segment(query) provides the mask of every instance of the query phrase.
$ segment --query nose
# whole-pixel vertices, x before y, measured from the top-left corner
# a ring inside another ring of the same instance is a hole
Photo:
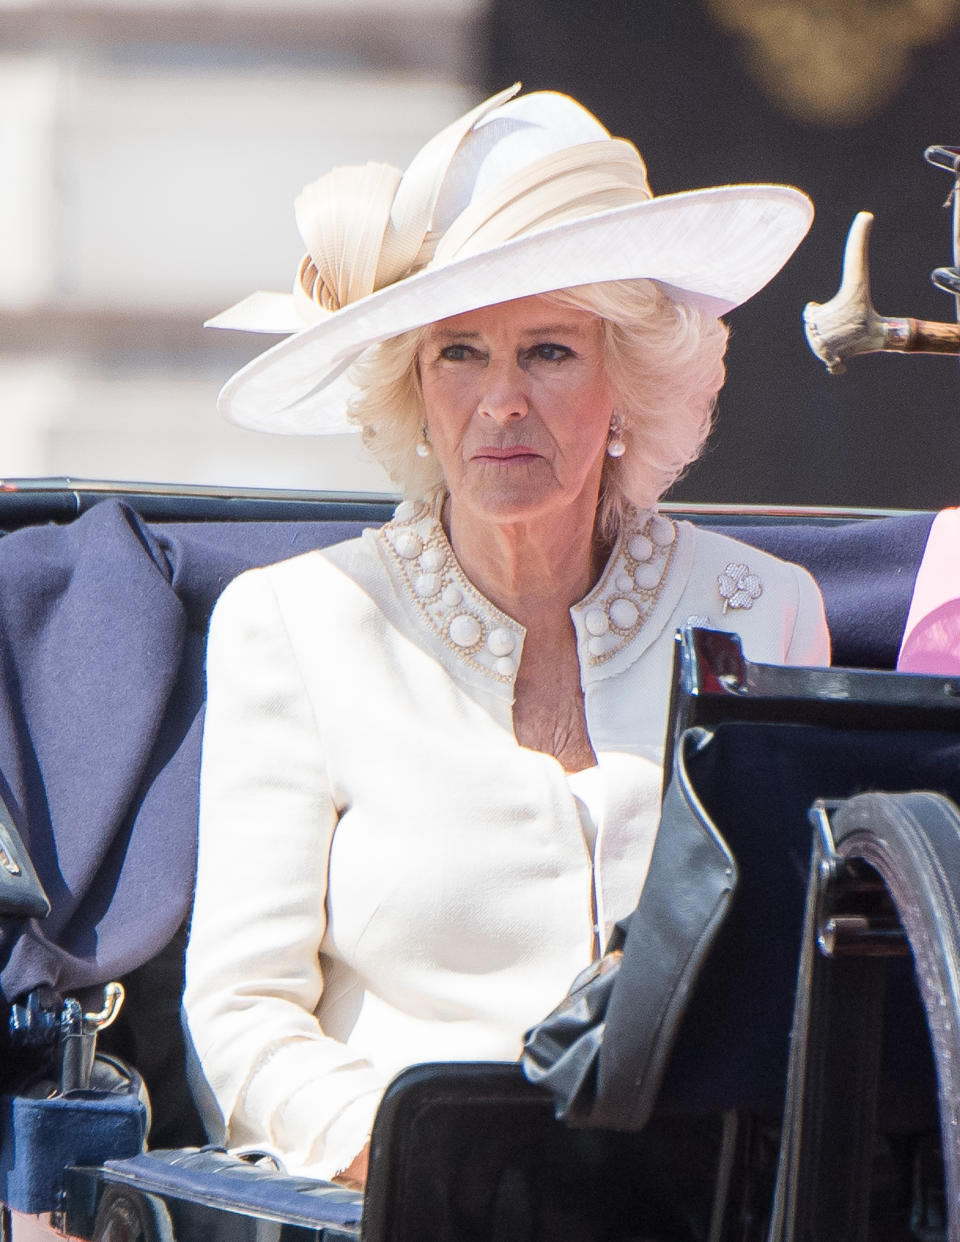
[[[525,417],[529,407],[523,370],[515,360],[491,361],[484,370],[484,382],[477,408],[481,415],[502,424]]]

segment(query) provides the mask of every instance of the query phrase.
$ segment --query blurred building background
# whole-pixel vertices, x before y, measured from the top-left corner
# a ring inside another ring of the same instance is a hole
[[[318,440],[260,435],[230,427],[214,412],[218,385],[274,338],[201,328],[204,319],[259,288],[288,290],[302,252],[292,205],[301,188],[336,164],[379,158],[403,166],[429,136],[479,98],[477,54],[482,0],[0,0],[0,477],[47,475],[323,488],[388,486],[353,436]]]
[[[339,489],[388,486],[354,440],[269,437],[231,428],[214,413],[215,393],[226,376],[268,344],[268,338],[202,329],[202,320],[257,288],[288,288],[301,252],[292,203],[300,188],[336,163],[382,158],[403,165],[426,138],[485,94],[520,77],[527,88],[566,89],[641,148],[656,192],[741,180],[791,181],[812,193],[819,213],[809,239],[782,275],[752,303],[733,314],[729,375],[711,448],[675,493],[689,499],[920,507],[960,503],[960,376],[956,359],[884,357],[854,360],[844,378],[829,377],[805,347],[801,308],[836,291],[845,232],[857,209],[874,210],[874,301],[882,314],[952,319],[953,301],[930,286],[928,272],[951,260],[947,175],[922,163],[925,145],[960,141],[960,0],[368,0],[0,0],[0,477],[48,475]]]

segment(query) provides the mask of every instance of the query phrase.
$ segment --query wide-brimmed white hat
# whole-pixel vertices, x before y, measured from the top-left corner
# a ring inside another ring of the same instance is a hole
[[[297,223],[307,249],[290,294],[257,293],[208,322],[211,326],[290,334],[238,371],[222,388],[217,407],[232,421],[250,429],[295,434],[343,432],[354,427],[347,419],[351,364],[371,345],[414,328],[487,305],[593,282],[643,277],[658,281],[674,299],[694,302],[720,317],[752,296],[778,272],[807,232],[814,214],[810,199],[793,187],[763,184],[732,185],[653,197],[640,153],[626,140],[613,138],[594,116],[569,97],[548,91],[519,96],[519,84],[486,101],[439,133],[419,151],[405,172],[382,163],[337,168],[306,188],[296,202]]]

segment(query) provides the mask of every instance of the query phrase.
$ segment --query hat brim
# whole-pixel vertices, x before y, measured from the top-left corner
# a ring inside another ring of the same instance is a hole
[[[474,309],[558,289],[603,281],[645,277],[661,283],[676,299],[694,302],[719,317],[749,299],[776,275],[807,233],[813,218],[813,205],[804,193],[785,185],[733,185],[678,193],[568,221],[413,275],[351,304],[267,349],[231,377],[218,395],[218,409],[232,422],[252,430],[290,434],[330,434],[354,429],[345,414],[351,392],[348,369],[366,348],[400,333]]]

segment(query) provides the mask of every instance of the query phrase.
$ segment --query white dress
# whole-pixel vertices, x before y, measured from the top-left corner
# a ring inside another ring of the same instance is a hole
[[[637,904],[657,826],[663,745],[675,629],[691,620],[740,632],[748,657],[770,663],[827,664],[829,645],[820,594],[806,571],[724,537],[642,512],[623,532],[595,589],[570,611],[578,642],[586,720],[598,767],[571,780],[553,756],[518,746],[512,726],[513,686],[525,632],[467,582],[430,507],[402,505],[394,521],[351,542],[243,574],[225,590],[210,627],[196,902],[187,962],[186,1020],[195,1051],[194,1088],[214,1140],[273,1150],[291,1170],[327,1178],[349,1163],[364,1143],[384,1084],[404,1065],[431,1060],[516,1059],[524,1031],[551,1010],[621,918]]]

